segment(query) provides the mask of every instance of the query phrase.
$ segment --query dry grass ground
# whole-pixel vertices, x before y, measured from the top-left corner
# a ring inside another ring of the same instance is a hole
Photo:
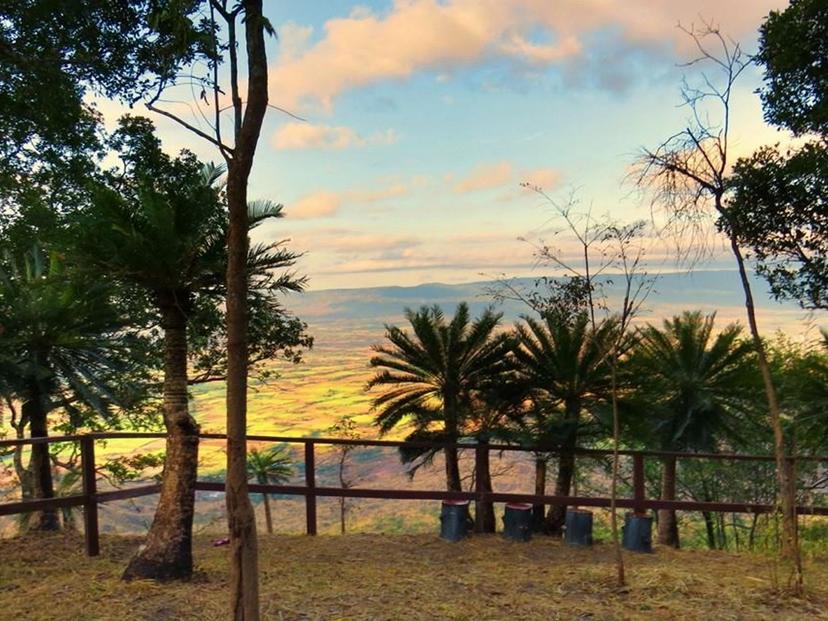
[[[749,620],[828,619],[828,558],[809,561],[807,597],[799,599],[775,592],[772,565],[762,557],[709,552],[660,550],[651,555],[628,555],[629,589],[622,592],[613,587],[610,546],[597,544],[592,550],[571,549],[542,537],[528,544],[511,543],[496,536],[483,536],[453,545],[424,535],[353,535],[316,537],[290,536],[263,537],[260,543],[261,583],[263,618],[272,620],[337,619],[468,619],[567,619],[611,620],[618,619]],[[19,620],[177,620],[225,618],[227,548],[212,546],[208,538],[196,542],[198,574],[190,583],[161,585],[149,582],[122,583],[119,574],[138,543],[136,538],[105,537],[100,558],[85,559],[78,536],[54,536],[0,540],[0,609],[4,618]]]

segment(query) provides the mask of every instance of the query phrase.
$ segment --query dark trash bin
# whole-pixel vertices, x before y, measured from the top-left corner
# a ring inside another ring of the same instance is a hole
[[[565,525],[565,541],[568,545],[575,546],[591,546],[593,542],[592,538],[593,522],[593,515],[591,511],[576,509],[568,509],[566,514]]]
[[[631,551],[640,552],[652,552],[652,524],[653,520],[652,516],[644,514],[625,513],[625,522],[622,531],[622,543],[624,548]]]
[[[469,512],[469,501],[458,500],[458,501],[447,500],[442,502],[440,520],[441,522],[440,537],[448,541],[457,542],[467,537],[473,525]]]
[[[532,535],[533,509],[533,505],[526,503],[507,503],[505,507],[505,511],[503,519],[504,523],[504,537],[517,541],[526,542],[530,540]]]

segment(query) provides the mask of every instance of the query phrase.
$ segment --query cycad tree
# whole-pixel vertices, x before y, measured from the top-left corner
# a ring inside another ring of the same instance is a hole
[[[117,390],[107,381],[116,373],[126,371],[131,339],[126,330],[127,322],[115,303],[113,290],[104,283],[91,281],[67,269],[62,259],[55,253],[48,255],[36,244],[22,259],[7,257],[0,271],[0,392],[6,401],[21,403],[19,419],[14,422],[20,436],[27,425],[32,437],[48,437],[47,419],[58,408],[71,415],[81,403],[104,414],[115,400]],[[18,468],[25,498],[52,498],[55,494],[48,444],[33,444],[29,464],[24,471]],[[53,530],[60,526],[56,510],[44,510],[28,523],[32,529]]]
[[[475,402],[479,402],[480,392],[492,378],[501,373],[511,347],[510,335],[496,332],[501,316],[487,308],[479,318],[472,321],[467,303],[460,303],[452,319],[448,320],[438,306],[424,307],[417,311],[407,309],[405,314],[412,331],[393,326],[386,326],[387,344],[375,346],[370,365],[378,371],[368,384],[368,388],[383,388],[384,392],[372,400],[380,433],[386,433],[399,425],[410,424],[413,428],[406,439],[455,443],[468,432],[468,424],[475,416]],[[450,491],[462,491],[457,448],[446,448],[445,453],[446,488]],[[411,461],[423,456],[422,450],[402,454],[405,460]]]
[[[741,326],[732,323],[719,332],[715,332],[715,313],[706,315],[694,310],[664,321],[661,329],[651,325],[640,330],[640,341],[631,359],[631,371],[637,382],[635,394],[628,404],[635,409],[637,403],[639,427],[644,427],[643,437],[657,443],[659,449],[665,451],[715,451],[723,439],[737,437],[737,420],[750,411],[760,387],[757,383],[751,343],[741,338]],[[658,539],[661,544],[679,547],[679,536],[675,510],[660,510],[658,524]],[[676,457],[665,457],[663,461],[661,495],[662,500],[674,500],[676,491]]]
[[[247,469],[248,477],[261,485],[266,485],[270,484],[277,485],[287,482],[293,474],[293,467],[289,452],[288,445],[282,444],[272,446],[263,450],[254,448],[249,451],[247,458]],[[267,534],[273,534],[273,526],[271,510],[268,493],[262,493],[265,512]]]
[[[187,151],[173,160],[164,154],[149,121],[126,117],[114,141],[127,168],[97,189],[92,206],[83,212],[74,231],[74,251],[79,262],[103,276],[133,287],[139,296],[145,296],[163,335],[164,363],[163,408],[167,439],[165,468],[155,517],[145,544],[126,568],[125,578],[186,578],[192,574],[192,528],[199,428],[188,407],[189,332],[196,335],[211,351],[193,360],[205,379],[221,379],[225,363],[222,305],[225,290],[227,217],[220,180],[222,169],[203,165]],[[301,290],[304,281],[283,270],[293,265],[297,255],[278,245],[252,245],[248,253],[251,312],[251,328],[260,327],[261,333],[248,335],[251,354],[275,355],[303,342],[295,323],[287,322],[275,296],[285,290]],[[248,222],[251,230],[267,219],[282,217],[281,206],[263,202],[250,204]],[[217,333],[203,334],[205,316],[208,325],[215,326]]]
[[[554,495],[569,496],[575,469],[575,457],[574,452],[589,420],[589,412],[609,398],[611,385],[609,354],[617,329],[617,323],[609,318],[594,327],[588,315],[584,313],[566,316],[550,312],[541,321],[527,316],[516,327],[517,346],[514,355],[521,375],[535,404],[535,422],[526,426],[538,434],[536,441],[548,442],[558,449],[559,453]],[[546,517],[545,529],[551,533],[559,533],[564,525],[566,508],[562,506],[551,506]]]

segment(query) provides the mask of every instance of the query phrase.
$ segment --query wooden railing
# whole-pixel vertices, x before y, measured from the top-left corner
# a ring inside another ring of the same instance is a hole
[[[308,535],[317,535],[317,497],[341,497],[399,500],[466,500],[500,502],[523,502],[537,504],[588,507],[610,507],[610,497],[564,496],[493,492],[483,489],[480,471],[486,451],[509,451],[557,453],[553,447],[492,444],[458,444],[308,437],[291,437],[250,435],[247,441],[298,444],[304,445],[304,485],[271,485],[249,484],[249,492],[304,496],[306,508],[306,531]],[[441,449],[451,447],[475,451],[475,490],[470,492],[450,492],[442,490],[416,490],[322,487],[316,485],[316,445]],[[89,556],[97,556],[99,552],[98,503],[134,498],[159,493],[160,485],[152,484],[111,491],[98,491],[95,455],[95,442],[111,439],[164,439],[163,433],[108,432],[55,437],[0,440],[0,448],[56,442],[76,442],[80,444],[83,493],[76,495],[0,504],[0,516],[33,512],[40,510],[82,506],[84,510],[84,530],[86,551]],[[615,506],[641,513],[649,509],[738,513],[770,513],[778,508],[771,504],[647,499],[645,484],[645,459],[671,457],[694,460],[774,462],[774,457],[726,453],[693,453],[621,450],[620,455],[633,458],[632,498],[618,498]],[[795,473],[795,462],[828,462],[828,456],[799,456],[787,458],[788,467]],[[575,449],[575,456],[606,458],[613,454],[611,450]],[[224,482],[197,481],[195,490],[225,492]],[[798,514],[828,515],[828,507],[797,506]],[[226,435],[206,433],[199,436],[207,440],[226,440]]]

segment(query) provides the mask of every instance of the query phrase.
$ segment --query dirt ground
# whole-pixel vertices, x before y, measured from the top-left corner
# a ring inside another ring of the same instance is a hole
[[[406,620],[461,619],[465,620],[536,619],[551,620],[682,619],[749,620],[828,619],[828,559],[810,559],[806,568],[806,596],[798,599],[784,593],[785,573],[766,557],[713,552],[658,549],[654,554],[626,554],[629,587],[622,590],[615,588],[611,546],[602,543],[590,549],[573,549],[541,536],[526,544],[509,542],[498,536],[477,536],[454,545],[426,535],[351,535],[343,536],[260,536],[261,597],[264,620]],[[75,534],[0,540],[0,607],[4,618],[19,620],[177,620],[226,618],[227,547],[213,547],[210,538],[196,540],[197,575],[188,583],[120,582],[119,575],[141,540],[127,537],[104,537],[100,558],[85,558],[81,539]]]

